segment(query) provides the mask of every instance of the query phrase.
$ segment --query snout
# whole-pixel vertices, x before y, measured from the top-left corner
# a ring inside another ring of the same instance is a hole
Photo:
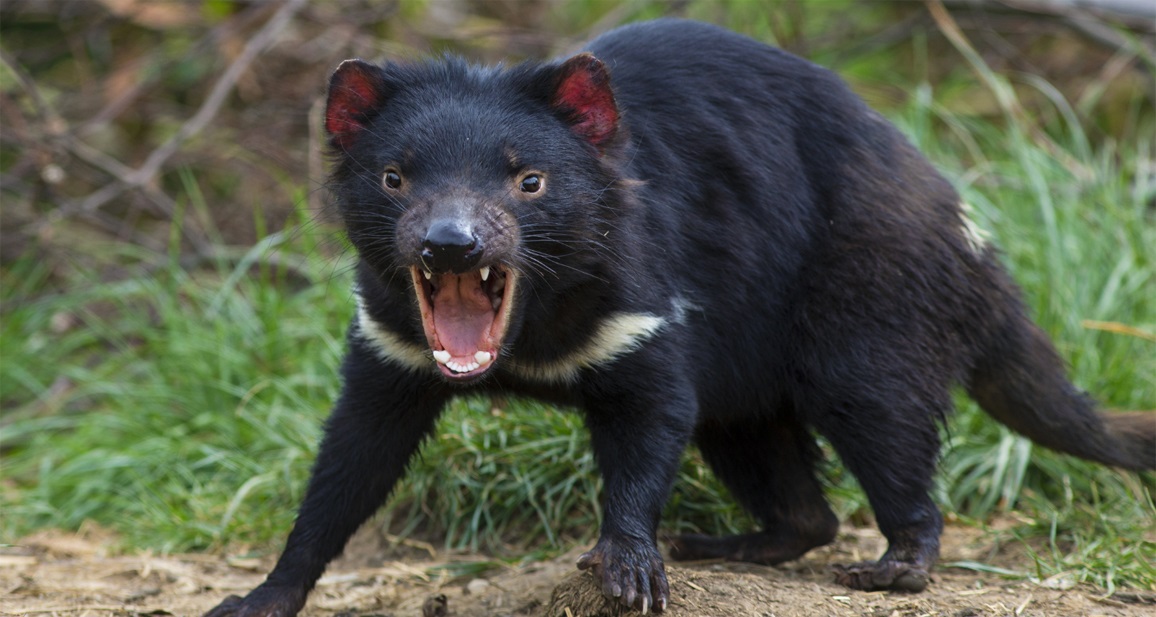
[[[517,226],[510,213],[493,201],[437,199],[428,207],[413,207],[400,223],[402,244],[412,250],[409,271],[432,361],[446,378],[455,383],[467,383],[484,375],[499,361],[512,310],[518,273],[510,264],[516,254]]]
[[[484,247],[482,242],[471,225],[458,219],[442,218],[434,221],[430,224],[421,243],[420,259],[424,267],[429,271],[437,273],[444,272],[463,273],[474,269],[483,257]]]

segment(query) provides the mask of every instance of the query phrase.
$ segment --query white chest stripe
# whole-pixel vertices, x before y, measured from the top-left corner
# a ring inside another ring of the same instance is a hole
[[[586,344],[561,358],[545,364],[519,364],[515,362],[509,365],[513,372],[524,379],[553,383],[575,382],[581,370],[607,363],[638,348],[647,340],[655,336],[667,321],[649,313],[617,313],[602,321]]]
[[[383,327],[369,315],[360,294],[355,294],[358,312],[358,327],[360,335],[374,350],[382,360],[393,363],[412,370],[429,370],[434,368],[433,360],[425,348],[405,341],[389,330]]]
[[[647,313],[617,313],[603,320],[597,327],[593,335],[584,345],[560,358],[546,364],[520,364],[511,358],[507,358],[507,367],[518,376],[528,380],[552,383],[566,383],[575,381],[581,370],[607,363],[636,349],[659,332],[667,323],[666,319]],[[369,314],[360,295],[355,293],[357,305],[357,323],[360,336],[368,343],[382,360],[413,370],[427,371],[434,368],[432,357],[424,347],[405,341],[373,319]]]

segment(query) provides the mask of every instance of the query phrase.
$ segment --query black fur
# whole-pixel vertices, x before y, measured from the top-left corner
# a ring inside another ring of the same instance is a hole
[[[672,541],[674,558],[720,557],[768,563],[790,560],[833,539],[838,526],[812,470],[818,457],[811,431],[824,435],[863,486],[890,547],[881,560],[840,568],[837,579],[852,588],[922,590],[937,556],[942,519],[928,495],[940,445],[936,423],[951,411],[950,386],[961,383],[993,416],[1046,446],[1121,467],[1150,470],[1156,463],[1156,421],[1149,415],[1101,415],[1067,380],[1053,348],[1027,317],[1015,286],[980,239],[966,233],[958,194],[894,128],[862,103],[834,74],[778,50],[706,24],[664,20],[620,28],[591,42],[587,53],[563,62],[480,69],[454,59],[418,64],[345,63],[333,77],[326,120],[335,150],[334,190],[360,262],[356,279],[363,312],[350,328],[343,393],[331,416],[304,503],[281,559],[267,581],[245,598],[231,598],[208,615],[292,615],[351,534],[382,504],[451,395],[469,392],[519,393],[583,410],[604,482],[605,513],[599,541],[578,563],[596,573],[606,594],[634,607],[664,609],[669,596],[655,531],[681,453],[690,440],[764,530],[732,539],[685,536]],[[510,309],[504,328],[485,310],[486,302]],[[452,357],[457,368],[433,359],[431,349]]]

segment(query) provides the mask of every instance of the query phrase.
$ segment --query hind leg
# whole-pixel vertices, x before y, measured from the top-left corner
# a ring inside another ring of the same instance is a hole
[[[813,439],[803,426],[791,419],[755,419],[730,422],[707,422],[696,432],[696,440],[705,460],[742,506],[763,524],[762,532],[724,537],[684,535],[671,540],[671,557],[677,560],[716,559],[772,564],[796,559],[811,549],[832,542],[837,531],[838,521],[828,505],[812,468],[820,456]]]
[[[836,570],[836,580],[849,587],[864,590],[888,589],[917,592],[926,588],[939,551],[939,538],[943,528],[942,517],[929,495],[938,454],[939,440],[934,419],[936,414],[912,399],[911,394],[896,391],[883,402],[858,402],[854,404],[835,404],[827,408],[817,427],[829,440],[847,468],[855,475],[870,501],[879,527],[889,544],[888,551],[877,561],[840,566]]]

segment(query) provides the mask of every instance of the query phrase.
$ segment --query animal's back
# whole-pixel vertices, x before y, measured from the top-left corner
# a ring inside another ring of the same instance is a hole
[[[728,400],[758,384],[760,398],[773,397],[800,368],[801,345],[822,343],[826,333],[800,330],[820,312],[846,316],[844,302],[854,307],[857,319],[827,326],[870,330],[887,323],[935,325],[941,332],[918,331],[920,347],[941,347],[946,381],[960,374],[967,353],[946,349],[963,335],[951,330],[953,312],[970,310],[974,281],[964,273],[983,258],[967,252],[957,195],[896,129],[861,102],[835,74],[790,54],[714,26],[678,20],[661,20],[622,28],[592,42],[589,49],[607,63],[637,152],[629,157],[630,174],[646,183],[641,193],[656,251],[645,258],[679,267],[655,267],[652,271],[671,275],[670,290],[698,310],[688,313],[697,354],[727,371],[703,371],[703,398]],[[920,277],[895,276],[918,263]],[[926,299],[923,304],[901,299],[914,297]]]
[[[663,192],[696,203],[743,195],[756,189],[763,194],[790,192],[803,188],[796,141],[806,119],[799,117],[800,104],[813,83],[828,76],[831,87],[842,88],[841,82],[821,69],[787,53],[711,25],[672,18],[622,27],[592,41],[588,48],[610,68],[623,122],[633,136],[640,153],[627,163],[636,177],[660,185]],[[759,203],[748,203],[746,209],[758,208]]]

